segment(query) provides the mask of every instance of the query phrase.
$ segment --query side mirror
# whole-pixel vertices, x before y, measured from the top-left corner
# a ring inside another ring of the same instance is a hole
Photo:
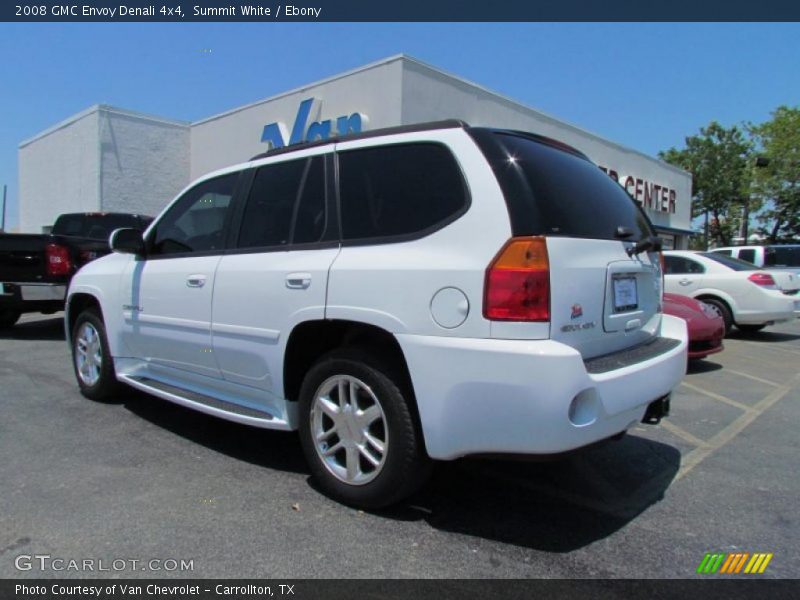
[[[109,239],[109,243],[112,251],[125,254],[132,254],[141,256],[145,254],[145,244],[141,230],[130,228],[121,228],[113,231]]]

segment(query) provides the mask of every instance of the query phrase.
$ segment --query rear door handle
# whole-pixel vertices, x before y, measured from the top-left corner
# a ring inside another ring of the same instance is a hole
[[[188,276],[186,282],[188,287],[192,287],[199,288],[204,286],[206,282],[206,276],[201,274],[192,275]]]
[[[679,284],[683,286],[687,286],[693,283],[691,280],[685,278],[679,281]]]
[[[308,273],[293,273],[286,276],[286,287],[292,289],[307,289],[311,283],[311,275]]]

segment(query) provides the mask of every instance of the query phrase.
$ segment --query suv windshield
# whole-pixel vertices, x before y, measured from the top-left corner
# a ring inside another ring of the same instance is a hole
[[[759,270],[756,266],[751,263],[735,258],[713,252],[703,252],[697,254],[710,259],[736,271],[746,271]]]
[[[76,213],[74,214],[65,214],[58,217],[52,229],[52,234],[101,240],[107,240],[114,230],[120,228],[129,228],[144,229],[152,219],[138,215],[118,214],[96,214]]]
[[[490,163],[504,193],[510,214],[513,236],[543,235],[605,239],[619,239],[616,235],[618,228],[624,228],[630,233],[621,239],[635,241],[654,235],[649,221],[641,209],[622,187],[590,161],[572,149],[550,140],[515,132],[489,130],[477,128],[469,131]]]

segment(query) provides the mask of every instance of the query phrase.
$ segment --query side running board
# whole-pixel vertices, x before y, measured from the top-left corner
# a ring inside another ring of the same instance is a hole
[[[200,393],[146,377],[127,375],[118,375],[119,380],[137,389],[169,401],[198,411],[234,422],[263,428],[283,430],[292,430],[287,422],[267,412],[223,400]]]

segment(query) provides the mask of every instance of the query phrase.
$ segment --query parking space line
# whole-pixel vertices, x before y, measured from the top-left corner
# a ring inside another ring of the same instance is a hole
[[[775,387],[780,387],[781,384],[742,372],[725,367],[725,372],[734,374],[743,377],[768,385]]]
[[[753,408],[744,404],[716,393],[710,391],[690,383],[684,381],[680,384],[692,390],[724,403],[728,404],[746,412],[751,412]]]
[[[668,420],[662,420],[660,424],[666,430],[696,447],[703,447],[708,445],[707,442],[697,437]]]
[[[775,344],[770,345],[770,342],[755,342],[744,340],[735,340],[736,343],[745,344],[749,346],[757,347],[760,349],[767,349],[783,353],[786,352],[795,355],[800,356],[800,349],[790,348],[785,345]]]
[[[800,381],[800,374],[793,377],[786,385],[777,388],[725,428],[710,439],[705,446],[698,447],[688,453],[682,463],[681,467],[673,480],[677,482],[717,450],[725,446],[762,414],[788,394]]]

